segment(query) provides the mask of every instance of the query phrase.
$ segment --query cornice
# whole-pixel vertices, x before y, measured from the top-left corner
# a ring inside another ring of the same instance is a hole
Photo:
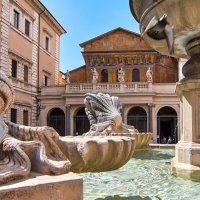
[[[10,0],[15,6],[19,7],[22,11],[23,12],[34,21],[35,19],[35,17],[28,12],[24,7],[15,0]]]
[[[27,63],[27,64],[32,66],[33,62],[30,60],[21,55],[17,52],[11,49],[8,50],[9,55],[11,55],[11,56],[16,58],[17,60],[21,60],[22,62]]]
[[[61,25],[48,10],[39,0],[26,0],[26,2],[27,2],[35,9],[38,14],[41,14],[44,19],[50,24],[54,27],[59,34],[60,35],[64,34],[65,32],[66,34],[66,31]]]

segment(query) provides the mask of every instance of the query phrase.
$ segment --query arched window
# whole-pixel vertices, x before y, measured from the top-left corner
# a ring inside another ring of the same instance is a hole
[[[64,136],[65,134],[65,115],[63,111],[59,108],[55,108],[51,110],[48,115],[47,121],[47,125],[54,128],[59,134],[59,135]]]
[[[108,71],[105,69],[101,71],[101,82],[103,83],[107,83],[108,81]]]
[[[132,72],[132,81],[135,82],[140,82],[140,71],[138,69],[134,69]]]

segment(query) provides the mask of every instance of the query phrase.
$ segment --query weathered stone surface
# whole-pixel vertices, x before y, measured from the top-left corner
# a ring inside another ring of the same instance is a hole
[[[58,145],[62,151],[71,162],[71,166],[70,170],[74,172],[96,172],[113,170],[117,169],[127,163],[132,156],[134,152],[135,146],[135,139],[133,138],[118,136],[79,136],[75,137],[71,136],[66,136],[59,139]]]
[[[112,133],[138,133],[138,130],[136,129],[132,126],[127,125],[122,122],[121,110],[122,108],[121,104],[119,101],[118,97],[114,96],[110,96],[109,94],[100,93],[96,94],[87,93],[89,94],[86,94],[85,103],[85,110],[87,115],[90,122],[90,129],[88,133],[85,133],[85,135],[109,135]]]
[[[99,171],[105,171],[117,169],[126,163],[131,158],[135,148],[135,140],[127,137],[92,137],[88,136],[82,137],[68,137],[60,138],[57,132],[52,127],[32,127],[15,124],[0,118],[0,179],[0,183],[6,183],[10,181],[26,177],[33,171],[38,173],[51,175],[54,174],[58,175],[68,173],[71,165],[71,170],[76,172]],[[107,104],[104,100],[105,107],[108,112],[100,118],[99,116],[100,121],[105,118],[107,120],[103,126],[109,130],[108,126],[111,126],[113,130],[123,130],[128,131],[127,127],[121,124],[121,117],[116,107],[120,108],[120,104],[118,104],[117,97],[112,97],[112,103]],[[4,74],[0,72],[0,115],[5,113],[9,109],[12,104],[14,99],[14,95],[12,87],[8,79]],[[97,124],[91,124],[92,129],[97,128],[97,130],[102,127]]]
[[[115,136],[127,136],[135,139],[135,144],[136,142],[135,149],[145,149],[149,148],[149,143],[152,138],[152,133],[127,133],[129,134],[125,133],[126,134],[122,133],[121,134],[119,133],[113,133],[110,135]]]
[[[103,135],[122,136],[126,136],[130,137],[135,138],[136,142],[136,149],[141,149],[148,148],[149,141],[151,140],[152,134],[153,133],[139,133],[137,129],[134,128],[134,126],[130,126],[122,122],[121,110],[122,108],[121,104],[119,101],[118,97],[114,96],[110,96],[109,94],[97,93],[99,94],[92,94],[88,93],[87,95],[86,93],[85,103],[85,107],[86,113],[90,122],[90,128],[89,132],[84,135]]]
[[[71,173],[66,174],[64,175],[52,176],[44,175],[42,176],[41,174],[31,173],[29,177],[20,181],[11,182],[11,183],[4,185],[3,184],[0,188],[0,199],[3,200],[82,200],[83,198],[83,183],[82,178],[75,174]]]

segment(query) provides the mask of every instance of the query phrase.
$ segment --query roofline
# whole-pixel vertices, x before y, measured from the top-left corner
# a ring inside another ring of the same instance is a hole
[[[117,28],[112,30],[98,36],[84,42],[78,45],[83,48],[83,46],[87,45],[86,44],[91,42],[97,39],[107,35],[113,32],[118,30],[122,30],[130,33],[133,34],[138,35],[136,36],[141,37],[140,34],[133,32],[123,28],[119,27]]]
[[[137,52],[135,53],[140,52],[153,52],[158,53],[158,52],[150,47],[148,48],[150,49],[136,50],[121,50],[115,51],[117,50],[113,51],[109,50],[111,51],[83,51],[80,53],[85,54],[95,54],[99,53],[106,54],[113,53],[111,54],[118,53],[130,53],[128,52],[132,53]]]
[[[87,66],[85,65],[83,65],[70,71],[68,72],[73,72],[85,67]]]
[[[63,33],[67,33],[67,32],[63,27],[56,19],[46,7],[40,0],[36,1],[42,6],[44,11],[48,11],[47,12],[55,23],[57,24],[62,33],[63,35]]]

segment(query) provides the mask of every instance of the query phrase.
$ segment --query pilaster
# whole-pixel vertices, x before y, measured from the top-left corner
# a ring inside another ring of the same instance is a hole
[[[60,53],[60,38],[56,33],[56,44],[55,59],[55,85],[59,84],[58,83],[59,69],[59,63],[60,57],[59,59]]]
[[[152,104],[148,104],[148,119],[147,128],[147,132],[152,132],[152,107],[153,105]]]
[[[66,108],[66,128],[65,135],[70,135],[70,119],[71,121],[70,116],[70,105],[67,105]]]
[[[9,22],[9,0],[2,0],[2,14],[0,24],[1,22],[1,29],[0,52],[0,68],[5,74],[9,76],[8,65],[8,46]]]

